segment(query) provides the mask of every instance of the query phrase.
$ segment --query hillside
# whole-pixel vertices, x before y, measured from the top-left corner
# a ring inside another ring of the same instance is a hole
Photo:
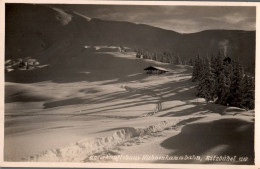
[[[28,84],[8,82],[5,83],[5,151],[4,160],[9,161],[58,162],[110,162],[165,163],[236,164],[254,164],[254,111],[247,111],[233,107],[228,107],[211,103],[206,104],[205,100],[196,97],[195,84],[191,82],[192,67],[184,65],[174,65],[136,58],[134,53],[121,53],[117,51],[112,52],[104,47],[102,51],[90,51],[75,58],[72,63],[79,67],[71,66],[65,67],[66,72],[54,69],[46,73],[44,77],[38,77],[43,69],[37,69],[33,71],[13,71],[21,73],[18,77],[22,79],[32,72],[29,77],[35,80],[47,80],[41,82]],[[168,69],[167,73],[159,75],[148,75],[143,72],[143,68],[150,65],[156,65]],[[236,156],[237,160],[231,162],[227,161],[209,161],[205,158],[211,155],[223,156],[227,155],[231,157]],[[202,159],[192,158],[184,161],[180,158],[185,155],[198,157]],[[168,155],[175,158],[168,160],[159,159],[156,157],[167,157]],[[240,161],[238,157],[245,157],[246,161]],[[31,79],[24,80],[28,83]],[[50,77],[53,81],[47,81]],[[116,156],[122,156],[121,160]]]
[[[71,58],[75,57],[81,53],[85,46],[105,45],[110,46],[126,46],[133,49],[143,49],[151,51],[169,51],[185,59],[193,57],[199,53],[201,55],[217,55],[219,50],[223,51],[232,58],[238,58],[247,66],[249,71],[254,72],[255,56],[255,32],[251,31],[227,30],[209,30],[196,33],[186,34],[181,34],[176,32],[141,24],[136,24],[128,22],[102,20],[94,18],[92,19],[77,13],[69,11],[65,11],[45,5],[38,5],[20,4],[20,5],[6,4],[6,39],[5,60],[12,59],[30,57],[37,59],[42,64],[48,64],[55,67],[56,64],[65,64],[70,63]],[[7,75],[11,77],[13,73]]]
[[[205,102],[205,99],[196,97],[196,84],[191,81],[192,66],[184,65],[175,65],[147,59],[138,59],[133,49],[138,48],[154,51],[171,51],[186,59],[195,56],[198,52],[202,55],[212,53],[217,54],[219,49],[228,54],[250,62],[242,62],[251,65],[254,61],[254,32],[223,30],[211,30],[190,34],[183,34],[146,25],[115,21],[106,21],[89,17],[70,11],[65,11],[46,5],[6,4],[6,44],[5,63],[9,68],[5,74],[5,97],[4,160],[10,162],[79,162],[83,163],[94,162],[174,163],[185,164],[191,163],[210,164],[254,164],[254,110],[247,111],[236,107],[229,107]],[[146,74],[143,69],[150,66],[161,67],[169,72],[162,74]],[[208,160],[207,157],[212,155],[221,156],[237,157],[236,161],[220,161]],[[174,157],[171,159],[160,159],[156,157]],[[128,51],[122,52],[122,46]],[[123,160],[117,157],[124,156]],[[182,159],[187,156],[187,160]]]

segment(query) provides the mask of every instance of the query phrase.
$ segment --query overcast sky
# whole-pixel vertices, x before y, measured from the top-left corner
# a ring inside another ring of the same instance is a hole
[[[182,33],[187,33],[196,32],[209,29],[220,29],[243,30],[255,30],[256,12],[255,7],[215,7],[209,6],[205,7],[199,6],[140,6],[106,5],[54,5],[66,10],[71,10],[87,16],[93,18],[98,18],[106,20],[127,21],[137,23],[147,24],[153,26],[160,27],[165,29],[172,30]]]

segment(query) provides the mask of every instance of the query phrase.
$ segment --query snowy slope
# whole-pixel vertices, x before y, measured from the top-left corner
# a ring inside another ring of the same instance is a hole
[[[67,74],[59,79],[58,82],[48,81],[26,84],[6,82],[6,93],[5,150],[5,161],[45,161],[96,162],[100,161],[129,162],[137,162],[138,160],[93,159],[93,155],[104,156],[109,155],[120,155],[129,156],[150,154],[157,155],[184,155],[182,152],[188,155],[199,155],[204,156],[213,152],[220,154],[238,154],[242,156],[247,156],[251,159],[248,163],[252,163],[253,139],[252,134],[253,130],[254,112],[247,112],[243,110],[211,104],[206,104],[204,100],[195,97],[194,83],[191,82],[191,66],[176,66],[135,58],[134,53],[106,52],[92,51],[90,59],[80,64],[77,70],[85,64],[89,64],[82,74],[84,78],[78,79],[78,77],[70,81],[66,81],[66,76],[71,78],[77,74]],[[172,70],[164,75],[146,75],[142,69],[151,65],[163,67]],[[173,161],[165,161],[152,159],[143,162],[187,163],[181,160]],[[189,152],[186,148],[189,144],[189,139],[193,140],[195,144],[202,144],[203,147],[189,147]],[[232,130],[239,139],[234,139],[225,130]],[[223,138],[205,142],[206,136]],[[87,57],[82,54],[71,63],[75,64],[81,61],[80,57]],[[198,135],[200,131],[206,131],[198,136],[192,134],[193,132]],[[108,58],[105,66],[101,60]],[[188,163],[205,162],[189,160]],[[236,146],[247,147],[236,150]],[[74,67],[67,67],[71,69],[74,71]]]

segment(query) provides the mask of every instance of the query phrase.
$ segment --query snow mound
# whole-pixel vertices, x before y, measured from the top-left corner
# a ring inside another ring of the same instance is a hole
[[[134,138],[147,136],[148,135],[168,129],[177,124],[184,119],[175,119],[173,120],[162,121],[154,125],[149,126],[144,128],[137,128],[129,127],[121,129],[116,131],[110,136],[101,138],[91,139],[82,140],[71,144],[66,147],[49,150],[38,155],[32,156],[25,160],[41,162],[84,162],[88,160],[91,155],[113,149],[122,144]]]

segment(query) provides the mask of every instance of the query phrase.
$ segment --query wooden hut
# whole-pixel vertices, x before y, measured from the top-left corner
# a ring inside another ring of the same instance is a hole
[[[230,64],[232,60],[231,59],[230,57],[226,57],[223,61],[225,62],[223,63],[229,63]]]
[[[147,74],[160,74],[168,72],[168,70],[160,67],[154,66],[150,66],[144,69],[145,70]]]

